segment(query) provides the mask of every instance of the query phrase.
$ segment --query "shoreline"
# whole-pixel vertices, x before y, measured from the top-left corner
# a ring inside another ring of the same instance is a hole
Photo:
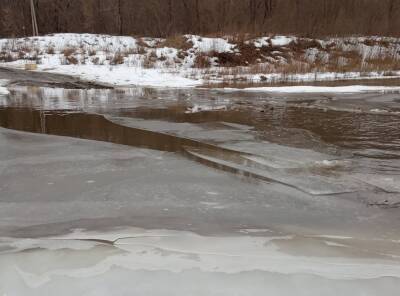
[[[205,37],[193,35],[174,36],[166,39],[137,37],[84,34],[56,34],[37,37],[10,39],[0,39],[0,67],[6,67],[10,69],[22,69],[27,64],[37,64],[37,69],[31,73],[51,73],[65,75],[100,86],[113,87],[131,87],[136,86],[181,88],[206,87],[236,87],[323,84],[372,83],[376,81],[391,81],[396,84],[400,79],[400,39],[385,37],[357,37],[314,39],[291,36],[271,36],[248,39],[240,39],[234,36],[218,37]]]

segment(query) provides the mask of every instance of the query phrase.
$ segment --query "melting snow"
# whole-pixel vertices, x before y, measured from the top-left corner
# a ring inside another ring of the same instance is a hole
[[[78,76],[88,80],[120,86],[133,85],[161,87],[193,87],[204,84],[204,82],[217,83],[235,81],[272,83],[283,81],[299,82],[308,81],[320,81],[354,79],[400,77],[400,71],[365,72],[356,72],[330,73],[324,68],[319,69],[320,73],[315,73],[311,70],[306,73],[295,73],[283,74],[281,68],[290,63],[296,64],[305,60],[311,64],[317,60],[326,65],[331,57],[330,48],[333,43],[334,52],[342,53],[338,61],[343,65],[347,63],[346,53],[357,53],[365,61],[377,58],[400,59],[400,44],[396,38],[380,38],[376,37],[360,38],[333,38],[325,40],[280,36],[266,37],[245,41],[259,49],[254,51],[260,55],[256,63],[243,67],[224,68],[216,53],[226,53],[240,56],[240,46],[227,38],[210,38],[193,35],[184,35],[182,40],[188,44],[182,48],[172,48],[173,45],[163,46],[165,39],[155,38],[136,38],[132,37],[88,34],[56,34],[47,36],[13,39],[0,39],[0,48],[14,61],[1,63],[9,67],[23,67],[28,60],[37,60],[39,64],[39,71],[51,72]],[[310,44],[299,57],[287,46],[293,42]],[[198,57],[204,58],[210,65],[209,69],[194,68]],[[261,47],[274,47],[272,51],[261,54]],[[255,73],[253,66],[260,66],[259,73]]]
[[[282,36],[276,36],[272,38],[271,37],[271,42],[273,46],[286,46],[292,42],[296,39],[292,37]]]
[[[9,93],[7,89],[8,88],[2,87],[0,85],[0,95],[7,95]]]
[[[235,45],[230,43],[226,40],[222,38],[208,38],[197,36],[187,35],[188,40],[192,42],[193,44],[193,48],[199,51],[199,52],[206,53],[213,51],[221,53],[224,52],[233,52],[235,47]]]
[[[355,85],[351,86],[326,87],[310,86],[298,86],[276,87],[259,87],[239,89],[225,88],[225,90],[230,91],[239,91],[260,92],[283,93],[352,93],[375,92],[400,92],[400,87],[374,86]]]

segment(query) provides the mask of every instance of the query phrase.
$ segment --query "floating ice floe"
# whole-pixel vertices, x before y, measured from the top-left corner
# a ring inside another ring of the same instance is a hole
[[[218,105],[214,106],[210,105],[201,105],[195,104],[195,105],[187,109],[186,113],[196,113],[206,111],[216,111],[227,110],[227,106],[223,105]]]

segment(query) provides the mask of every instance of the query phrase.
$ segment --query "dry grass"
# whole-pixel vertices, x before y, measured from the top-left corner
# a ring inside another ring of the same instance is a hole
[[[66,56],[65,59],[67,65],[75,65],[79,64],[79,60],[74,56],[70,55],[72,56]]]
[[[113,65],[117,65],[124,64],[124,55],[120,52],[116,52],[118,53],[115,53],[113,57],[110,60],[110,64]]]
[[[51,46],[47,48],[46,51],[47,54],[51,54],[51,55],[55,54],[55,48]]]
[[[123,53],[125,57],[126,57],[133,54],[138,54],[138,52],[139,48],[133,47],[129,48],[126,48]]]
[[[158,59],[155,50],[152,50],[149,54],[145,55],[143,61],[142,66],[145,68],[154,68],[155,65]]]
[[[192,42],[188,41],[184,36],[180,35],[175,35],[169,37],[162,42],[157,45],[157,47],[161,48],[166,47],[174,48],[182,50],[188,50],[193,47],[193,46]]]
[[[167,58],[166,56],[162,54],[158,59],[159,61],[164,62],[168,59]]]
[[[227,40],[229,43],[238,44],[243,44],[250,40],[255,39],[262,36],[252,33],[238,33],[227,36],[226,35]]]
[[[65,57],[69,57],[76,53],[77,49],[74,47],[68,47],[64,48],[62,52]]]
[[[394,41],[390,39],[378,38],[334,38],[330,41],[323,41],[316,39],[298,38],[286,46],[273,46],[271,41],[260,47],[256,47],[252,41],[258,36],[244,33],[227,36],[213,34],[211,37],[223,37],[231,43],[236,45],[237,52],[218,52],[216,46],[209,53],[202,53],[192,49],[193,45],[185,36],[173,36],[166,39],[155,46],[151,46],[143,39],[138,38],[137,46],[125,47],[122,51],[116,52],[114,46],[108,45],[97,48],[67,45],[61,52],[56,51],[51,45],[44,51],[48,54],[58,54],[62,64],[71,65],[88,63],[118,65],[128,62],[137,66],[141,65],[145,68],[153,68],[157,66],[180,68],[190,60],[184,60],[190,55],[195,54],[193,67],[201,70],[193,72],[203,73],[212,79],[241,82],[247,79],[262,77],[267,81],[267,74],[278,73],[283,77],[289,77],[295,74],[333,72],[340,73],[357,72],[364,73],[376,71],[386,76],[394,76],[400,69],[400,41]],[[3,44],[0,50],[0,62],[12,62],[19,59],[40,61],[42,54],[34,42],[24,42],[20,43],[10,41]],[[179,49],[177,55],[173,60],[164,55],[157,55],[156,50],[160,47],[170,47]],[[105,52],[107,61],[96,55]],[[219,67],[213,67],[214,62]],[[131,55],[138,55],[127,59]],[[196,77],[201,77],[201,73]]]
[[[390,72],[395,71],[399,71],[400,69],[400,59],[396,59],[392,57],[386,57],[382,58],[372,58],[366,59],[363,66],[364,70],[369,71],[386,71]]]
[[[16,60],[17,60],[11,53],[7,52],[1,52],[0,55],[0,61],[3,62],[12,62]]]
[[[98,57],[94,57],[96,58],[92,58],[91,61],[94,65],[99,65],[100,61],[100,58]]]
[[[147,52],[145,47],[139,46],[138,45],[137,51],[136,53],[140,55],[143,55],[147,53],[145,52]]]
[[[292,52],[299,53],[303,53],[307,50],[312,48],[316,48],[317,49],[322,50],[322,48],[321,43],[314,39],[299,39],[295,41],[292,41],[288,46],[288,47]]]
[[[147,43],[145,42],[143,38],[137,38],[136,41],[138,43],[136,43],[138,47],[140,47],[144,48],[149,47]]]
[[[97,54],[96,50],[91,48],[91,49],[88,50],[88,55],[91,56],[95,56]]]
[[[196,68],[210,68],[212,64],[211,63],[210,57],[207,54],[203,53],[198,55],[197,55],[194,61],[194,63],[193,67]]]
[[[377,46],[386,48],[389,47],[390,43],[386,40],[378,39],[366,39],[364,42],[365,45],[370,46]]]
[[[23,51],[19,51],[18,54],[18,59],[25,59],[26,54],[27,53]]]

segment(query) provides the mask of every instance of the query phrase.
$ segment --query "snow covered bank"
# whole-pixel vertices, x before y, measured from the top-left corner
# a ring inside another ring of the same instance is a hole
[[[138,67],[111,66],[79,65],[61,65],[52,69],[46,69],[41,66],[38,68],[41,70],[53,73],[77,76],[85,80],[98,82],[104,84],[119,86],[141,86],[164,87],[172,87],[177,88],[201,86],[203,81],[200,79],[195,80],[184,77],[175,73],[159,69],[146,69]]]
[[[296,82],[361,79],[368,78],[393,78],[400,77],[400,39],[379,37],[312,39],[288,36],[270,36],[258,38],[240,38],[233,36],[222,38],[203,37],[192,35],[176,36],[165,39],[155,38],[138,38],[119,36],[84,34],[57,34],[45,36],[15,39],[0,39],[0,65],[11,67],[23,67],[27,63],[39,63],[38,70],[79,76],[85,79],[116,85],[131,85],[171,87],[191,87],[203,84],[229,83],[273,83],[285,81]]]

